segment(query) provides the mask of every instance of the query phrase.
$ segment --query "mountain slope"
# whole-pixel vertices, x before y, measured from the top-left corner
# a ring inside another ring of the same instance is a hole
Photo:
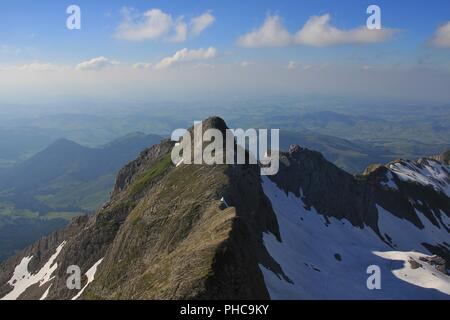
[[[248,299],[410,298],[448,299],[450,282],[444,262],[448,263],[450,199],[444,191],[449,184],[448,166],[428,158],[422,165],[433,170],[434,177],[417,162],[413,179],[400,180],[401,173],[387,165],[371,170],[364,176],[354,177],[328,162],[320,153],[294,146],[280,156],[280,172],[274,177],[261,177],[258,165],[173,165],[170,159],[173,142],[165,141],[143,152],[119,172],[111,199],[95,216],[77,218],[65,229],[42,239],[0,266],[0,297],[7,299],[25,298],[68,299]],[[70,290],[66,287],[67,267],[77,264],[85,274],[81,290]],[[368,290],[366,268],[376,264],[381,270],[382,290]],[[204,122],[204,129],[214,127],[224,132],[226,125],[221,118],[210,118]],[[433,181],[433,185],[420,183],[425,178]],[[435,253],[444,259],[430,256]]]
[[[288,177],[263,180],[263,187],[273,206],[280,228],[281,243],[271,234],[264,234],[264,243],[270,254],[294,283],[288,283],[278,278],[271,272],[262,268],[270,296],[275,299],[430,299],[450,299],[450,277],[422,260],[426,255],[437,254],[449,260],[450,199],[431,185],[422,185],[421,180],[430,175],[417,167],[415,179],[400,181],[403,170],[397,171],[391,165],[379,168],[377,179],[373,174],[362,181],[353,180],[347,176],[332,178],[334,169],[309,170],[308,162],[311,157],[309,150],[294,148],[282,157],[285,163],[289,163],[292,168]],[[381,290],[368,290],[366,284],[368,276],[366,269],[374,264],[381,269]],[[422,160],[423,165],[442,168],[438,176],[445,175],[442,187],[450,185],[448,170],[441,164],[432,160]],[[418,263],[422,267],[413,269],[411,261]],[[311,184],[311,172],[315,172],[315,183]],[[317,166],[322,161],[318,158],[312,162]],[[320,187],[320,180],[326,178],[325,182]],[[367,215],[354,215],[363,212]],[[366,198],[370,201],[360,201]]]
[[[173,166],[167,158],[173,144],[166,141],[142,153],[139,158],[122,169],[118,176],[116,187],[110,202],[94,216],[86,220],[77,235],[72,232],[79,220],[57,235],[44,238],[41,242],[47,250],[35,247],[24,252],[25,257],[37,251],[42,259],[37,262],[35,271],[63,246],[57,258],[58,265],[48,298],[72,298],[77,294],[65,288],[66,267],[76,263],[85,271],[102,259],[95,282],[84,292],[84,297],[106,298],[214,298],[234,296],[243,298],[252,296],[260,298],[268,298],[256,261],[266,261],[265,266],[278,270],[264,249],[258,235],[264,230],[272,229],[276,234],[276,223],[271,215],[270,205],[261,190],[257,166],[236,166],[234,170],[227,166]],[[43,295],[47,286],[38,287],[32,284],[29,289],[31,295]],[[5,263],[4,271],[24,260],[19,255]],[[225,196],[233,207],[223,209],[220,199]],[[268,216],[255,225],[254,215]],[[8,297],[21,295],[20,284],[14,287],[18,293]],[[252,196],[250,201],[243,196],[242,189]],[[8,272],[1,272],[2,282],[4,278]]]

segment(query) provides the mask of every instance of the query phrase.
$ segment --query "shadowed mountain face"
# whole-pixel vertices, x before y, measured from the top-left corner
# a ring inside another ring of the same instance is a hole
[[[449,261],[450,177],[448,164],[432,159],[413,161],[399,161],[372,168],[356,178],[329,162],[319,153],[295,145],[280,155],[280,172],[273,177],[261,177],[259,165],[174,165],[169,157],[174,144],[167,140],[141,152],[139,157],[120,170],[111,199],[93,216],[76,218],[68,227],[42,239],[0,265],[0,297],[11,299],[271,299],[448,299],[450,295],[450,281],[446,265]],[[78,265],[84,273],[81,290],[69,290],[66,286],[66,268],[71,265]],[[382,290],[368,290],[366,269],[373,264],[381,268]],[[204,121],[204,130],[211,127],[223,130],[227,127],[221,118],[211,118]]]
[[[133,134],[120,139],[100,148],[90,148],[82,146],[69,140],[63,139],[57,141],[25,162],[3,173],[3,175],[0,185],[3,189],[12,189],[22,192],[32,190],[48,184],[57,179],[70,179],[82,181],[94,180],[103,175],[116,172],[125,163],[147,146],[150,146],[159,142],[162,138],[155,135]]]
[[[69,219],[77,215],[94,211],[106,201],[114,184],[114,176],[121,167],[134,158],[145,148],[160,142],[161,138],[155,135],[147,135],[136,133],[124,137],[99,148],[88,148],[71,141],[63,139],[59,140],[21,164],[0,172],[0,232],[7,241],[0,241],[0,260],[12,255],[15,251],[35,241],[40,237],[66,225]]]

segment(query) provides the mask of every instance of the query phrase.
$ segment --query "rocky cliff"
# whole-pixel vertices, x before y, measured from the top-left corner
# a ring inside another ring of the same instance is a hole
[[[280,172],[272,177],[261,177],[259,165],[173,165],[170,156],[174,143],[167,140],[146,150],[119,172],[110,201],[93,216],[76,218],[67,228],[46,237],[0,265],[0,297],[7,299],[297,299],[320,298],[446,298],[450,293],[450,281],[445,268],[438,272],[422,261],[434,253],[448,263],[450,246],[449,231],[450,204],[448,164],[432,159],[423,159],[417,162],[400,161],[368,170],[364,176],[354,177],[328,162],[320,153],[294,146],[280,156]],[[366,286],[366,267],[373,264],[381,265],[389,291],[369,291]],[[81,290],[71,290],[66,286],[68,266],[78,265],[83,273]],[[213,117],[204,121],[204,129],[216,128],[224,132],[226,125],[222,119]],[[423,268],[410,268],[408,260],[419,262]],[[403,269],[391,260],[405,261]]]

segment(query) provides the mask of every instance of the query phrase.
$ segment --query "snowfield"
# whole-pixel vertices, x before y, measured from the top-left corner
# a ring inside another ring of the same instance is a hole
[[[393,271],[393,274],[398,278],[404,281],[423,288],[435,289],[448,295],[450,295],[450,277],[438,271],[432,266],[421,261],[420,258],[429,257],[429,256],[415,252],[403,252],[393,251],[391,252],[375,252],[373,253],[385,259],[396,261],[403,261],[403,268]],[[409,260],[413,260],[422,266],[414,270],[411,266]]]
[[[32,260],[33,256],[25,257],[23,258],[18,266],[16,266],[14,273],[12,277],[8,282],[14,289],[2,298],[0,300],[15,300],[19,298],[27,289],[36,284],[39,284],[40,287],[48,283],[53,279],[52,274],[54,273],[58,266],[55,262],[56,259],[64,246],[66,242],[62,242],[58,247],[55,252],[44,265],[36,274],[31,274],[28,270],[28,266],[30,261]],[[47,296],[44,294],[44,298]]]
[[[407,182],[418,183],[425,186],[431,186],[437,191],[446,194],[450,199],[450,182],[449,178],[450,167],[435,160],[428,159],[424,159],[420,164],[412,161],[403,161],[391,164],[389,166],[390,171],[398,177],[402,181]]]
[[[349,221],[329,218],[329,223],[312,208],[309,212],[305,207],[303,201],[292,194],[287,194],[281,190],[268,178],[263,177],[263,190],[271,202],[278,221],[282,242],[279,242],[273,234],[264,234],[264,243],[269,253],[280,265],[284,273],[291,281],[287,281],[260,265],[271,299],[450,299],[450,278],[436,270],[432,266],[413,270],[409,267],[409,257],[418,258],[430,252],[421,243],[438,244],[450,239],[446,229],[436,227],[418,212],[426,230],[421,230],[409,222],[398,218],[378,206],[380,234],[389,235],[395,245],[395,249],[382,240],[373,230],[367,227],[363,229],[352,226]],[[373,264],[381,268],[381,290],[369,290],[366,284],[368,277],[367,268]]]

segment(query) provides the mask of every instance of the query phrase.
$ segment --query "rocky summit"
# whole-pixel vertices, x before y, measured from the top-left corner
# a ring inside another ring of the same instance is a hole
[[[201,165],[173,164],[171,160],[172,141],[166,140],[145,150],[119,171],[110,200],[93,215],[75,218],[67,227],[40,240],[0,265],[0,299],[304,299],[450,299],[450,279],[448,272],[450,257],[450,169],[447,156],[424,158],[417,161],[401,160],[369,168],[363,175],[353,176],[327,161],[320,153],[295,145],[279,155],[280,171],[274,176],[261,176],[259,165]],[[69,269],[74,266],[81,270],[81,284],[79,288],[68,287]],[[216,128],[223,132],[227,127],[223,119],[213,117],[204,121],[204,129]],[[379,270],[380,289],[369,285],[370,270]]]

